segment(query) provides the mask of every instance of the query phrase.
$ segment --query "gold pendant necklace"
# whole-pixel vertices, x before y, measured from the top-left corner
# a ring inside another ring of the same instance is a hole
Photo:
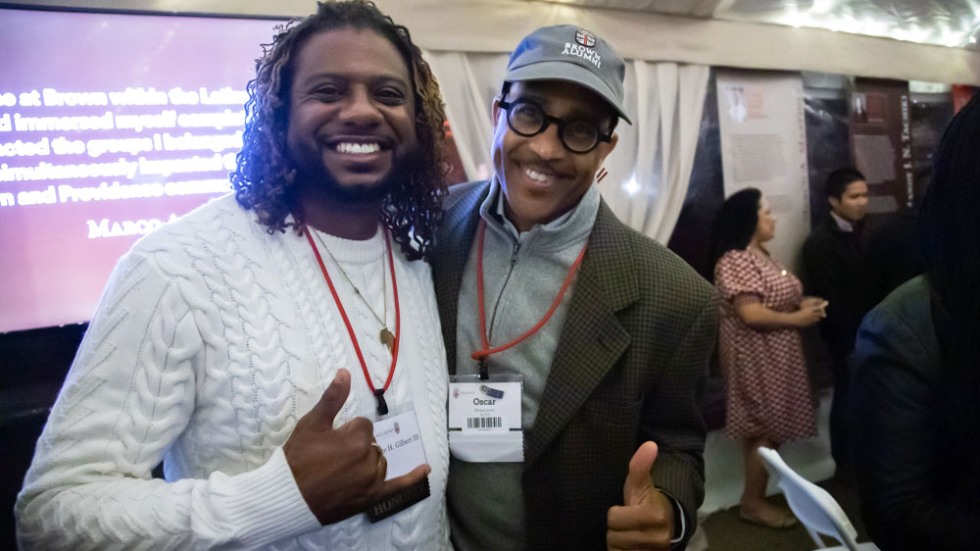
[[[395,338],[392,332],[385,326],[381,330],[379,336],[381,343],[385,345],[389,350],[390,353],[393,349],[395,341]]]
[[[379,333],[379,340],[389,351],[389,353],[393,353],[395,341],[395,336],[389,329],[386,324],[387,316],[387,284],[385,276],[385,260],[384,249],[382,252],[382,266],[383,308],[383,318],[377,314],[346,272],[343,267],[337,260],[319,234],[319,232],[309,229],[317,239],[319,243],[327,253],[331,260],[337,267],[355,294],[363,303],[381,326]]]

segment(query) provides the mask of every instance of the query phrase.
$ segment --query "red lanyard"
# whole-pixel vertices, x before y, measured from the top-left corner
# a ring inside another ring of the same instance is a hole
[[[312,237],[311,228],[305,227],[304,232],[313,251],[328,287],[341,315],[351,340],[368,386],[376,397],[378,415],[387,415],[388,407],[383,396],[389,387],[395,371],[398,355],[400,340],[400,311],[396,278],[392,252],[388,233],[384,231],[385,243],[393,291],[395,311],[395,336],[391,364],[386,381],[381,389],[375,388],[357,339],[351,323]]]
[[[583,247],[578,256],[570,268],[558,293],[545,315],[532,327],[527,331],[513,340],[500,346],[491,347],[487,333],[485,308],[483,266],[483,258],[486,227],[485,221],[481,219],[480,224],[478,242],[477,275],[477,293],[480,329],[482,348],[472,353],[471,357],[480,363],[480,379],[488,379],[488,371],[487,360],[490,355],[512,348],[534,334],[544,326],[556,310],[569,287],[585,255],[587,244]]]

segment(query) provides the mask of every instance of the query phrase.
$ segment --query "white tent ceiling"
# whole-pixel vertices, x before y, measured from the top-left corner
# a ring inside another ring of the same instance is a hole
[[[409,29],[420,46],[430,51],[509,52],[523,35],[539,26],[560,23],[577,24],[610,38],[625,58],[759,69],[811,71],[902,80],[980,85],[980,48],[972,41],[980,38],[980,0],[375,0],[379,7]],[[24,0],[8,4],[192,14],[196,13],[277,16],[304,16],[314,8],[313,0],[127,0]]]
[[[975,48],[980,34],[980,0],[549,0],[556,3],[573,4],[588,7],[639,11],[757,23],[767,23],[799,27],[810,27],[942,46]]]

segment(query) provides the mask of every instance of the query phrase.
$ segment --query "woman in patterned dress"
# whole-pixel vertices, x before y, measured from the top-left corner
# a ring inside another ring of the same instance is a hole
[[[773,528],[789,528],[798,522],[789,510],[772,505],[766,499],[767,472],[756,450],[760,445],[776,449],[784,442],[814,436],[816,431],[813,401],[807,375],[800,330],[819,322],[824,316],[825,301],[815,297],[803,297],[801,282],[770,256],[763,244],[774,237],[775,223],[769,204],[758,189],[746,188],[730,196],[720,209],[713,228],[713,251],[715,284],[722,296],[719,357],[726,384],[726,433],[740,440],[744,463],[745,484],[740,504],[740,517],[746,521]]]

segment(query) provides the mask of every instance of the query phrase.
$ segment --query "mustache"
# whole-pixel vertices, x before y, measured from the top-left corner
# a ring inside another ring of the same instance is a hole
[[[313,167],[306,164],[298,166],[294,161],[301,187],[316,194],[325,194],[340,202],[347,204],[353,207],[381,203],[390,195],[399,193],[403,190],[411,188],[411,183],[424,175],[425,159],[420,146],[415,144],[405,147],[395,153],[389,172],[377,180],[366,184],[352,185],[342,185],[337,177],[328,167],[318,164]]]
[[[425,161],[421,148],[417,144],[404,148],[396,153],[391,168],[387,174],[373,184],[346,187],[342,186],[333,178],[333,174],[326,171],[329,178],[333,180],[332,185],[328,187],[337,198],[352,204],[363,204],[380,202],[390,195],[396,195],[406,190],[410,190],[414,182],[419,180],[424,173],[423,169]]]
[[[516,163],[523,168],[541,171],[550,173],[560,178],[567,178],[574,175],[574,171],[565,168],[568,163],[568,160],[545,160],[533,154],[527,154],[529,155],[512,156],[511,161]]]

